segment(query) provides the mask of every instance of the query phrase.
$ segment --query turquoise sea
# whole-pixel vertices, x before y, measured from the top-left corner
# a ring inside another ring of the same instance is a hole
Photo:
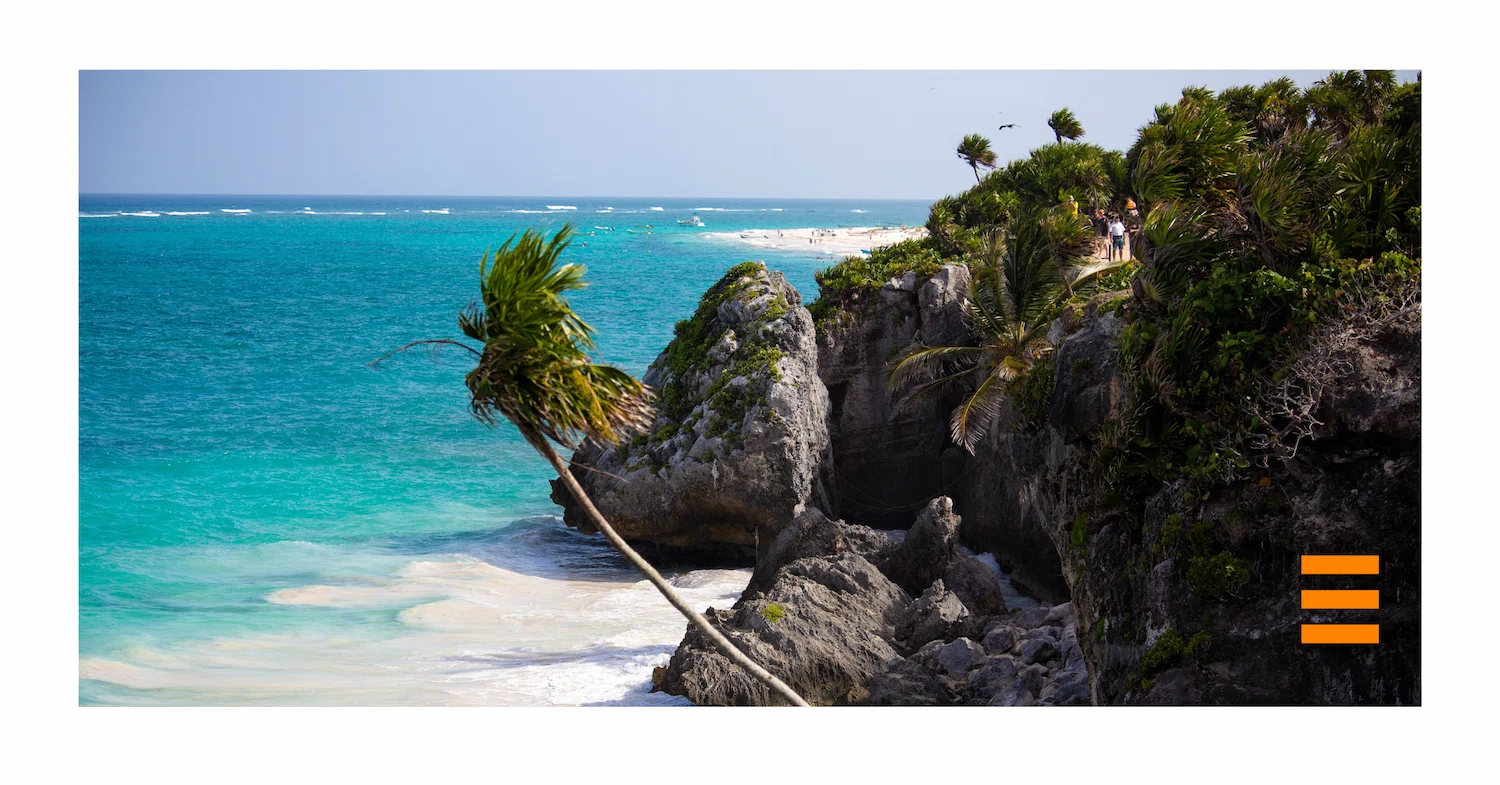
[[[685,629],[683,620],[601,541],[565,529],[548,497],[548,468],[510,428],[487,429],[468,415],[462,355],[412,353],[373,369],[366,363],[411,340],[459,335],[454,316],[475,296],[479,256],[522,227],[573,224],[582,231],[566,258],[587,265],[590,287],[571,299],[600,333],[600,356],[639,375],[668,341],[675,321],[690,315],[700,294],[734,263],[761,258],[814,299],[813,271],[836,261],[815,251],[775,252],[753,248],[732,234],[738,230],[921,224],[929,205],[914,201],[379,197],[82,196],[79,204],[80,704],[588,704],[681,702],[648,692],[651,667],[664,664]],[[701,606],[731,604],[749,576],[745,570],[699,570],[673,579]],[[697,213],[705,228],[676,225]]]

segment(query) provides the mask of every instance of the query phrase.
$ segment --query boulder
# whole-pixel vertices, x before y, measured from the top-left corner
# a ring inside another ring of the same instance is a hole
[[[829,519],[817,508],[807,507],[800,510],[769,546],[760,551],[754,574],[744,593],[756,593],[764,591],[771,586],[780,570],[786,565],[803,558],[838,555],[844,553],[855,553],[878,565],[887,559],[901,544],[899,533],[876,531],[864,526],[850,525]]]
[[[1018,669],[1016,661],[1008,656],[991,656],[985,662],[983,666],[969,676],[968,683],[971,697],[982,702],[988,702],[1000,694],[1016,680]]]
[[[678,325],[676,337],[642,377],[658,394],[659,413],[650,433],[614,448],[587,443],[575,452],[573,473],[600,510],[624,538],[688,550],[740,549],[747,554],[770,543],[803,505],[832,510],[827,391],[817,374],[817,346],[811,318],[795,288],[782,275],[754,262],[734,267],[705,294],[693,318]],[[553,501],[563,506],[565,523],[590,533],[594,528],[560,481],[553,481]]]
[[[953,512],[952,501],[947,497],[936,497],[926,505],[911,526],[903,543],[882,566],[887,575],[911,594],[918,594],[943,576],[954,556],[961,519]]]
[[[912,660],[897,658],[891,662],[888,668],[875,676],[870,683],[867,701],[868,705],[891,706],[916,706],[949,705],[955,701],[955,696],[930,669]]]
[[[910,598],[861,555],[846,552],[836,556],[803,558],[782,566],[765,592],[742,596],[731,611],[715,611],[709,618],[738,648],[816,705],[848,704],[868,700],[871,681],[899,656],[890,643],[895,622],[911,604]],[[785,702],[748,673],[722,656],[695,628],[690,627],[686,637],[672,657],[657,686],[661,691],[683,696],[699,705],[780,705]]]
[[[915,650],[932,641],[948,641],[973,635],[978,622],[955,594],[946,590],[940,578],[932,584],[916,601],[911,603],[896,625],[895,639],[905,644],[908,650]]]
[[[1020,646],[1020,659],[1022,663],[1027,665],[1044,662],[1056,656],[1057,648],[1054,642],[1047,638],[1040,638],[1024,641]]]
[[[969,671],[983,664],[986,657],[983,647],[971,639],[962,637],[942,646],[936,653],[937,665],[951,678],[960,680],[966,678]]]
[[[983,640],[983,646],[990,655],[999,655],[1010,651],[1018,640],[1019,629],[1008,625],[998,625],[988,630],[985,634]]]

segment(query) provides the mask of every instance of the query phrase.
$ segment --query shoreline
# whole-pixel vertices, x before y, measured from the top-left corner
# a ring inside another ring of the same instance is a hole
[[[920,239],[929,236],[926,227],[897,226],[777,229],[752,229],[730,232],[708,232],[703,236],[718,240],[732,241],[766,250],[790,252],[806,252],[852,256],[911,239]]]

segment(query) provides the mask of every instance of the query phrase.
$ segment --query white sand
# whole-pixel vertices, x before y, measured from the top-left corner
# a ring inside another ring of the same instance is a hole
[[[712,232],[707,235],[719,239],[736,241],[760,248],[782,251],[798,251],[837,256],[849,256],[906,240],[927,237],[926,228],[901,226],[892,228],[864,227],[745,230],[737,232]]]

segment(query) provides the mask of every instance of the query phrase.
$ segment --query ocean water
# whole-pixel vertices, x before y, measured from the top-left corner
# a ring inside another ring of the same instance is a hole
[[[548,495],[549,469],[509,426],[488,430],[468,414],[461,353],[411,353],[372,369],[366,363],[413,339],[459,336],[454,316],[475,296],[479,256],[519,229],[573,224],[583,232],[565,258],[588,266],[590,287],[570,299],[600,333],[600,356],[639,375],[668,341],[675,321],[690,315],[701,293],[735,262],[758,258],[787,274],[809,303],[816,295],[812,272],[836,261],[812,252],[767,252],[712,233],[754,229],[921,224],[927,202],[863,201],[383,197],[82,196],[79,204],[80,704],[246,704],[421,705],[674,704],[682,700],[648,693],[651,667],[666,663],[686,623],[602,541],[564,528]],[[699,570],[672,577],[699,607],[731,605],[749,578],[746,570]],[[696,212],[706,224],[702,229],[676,225]]]

